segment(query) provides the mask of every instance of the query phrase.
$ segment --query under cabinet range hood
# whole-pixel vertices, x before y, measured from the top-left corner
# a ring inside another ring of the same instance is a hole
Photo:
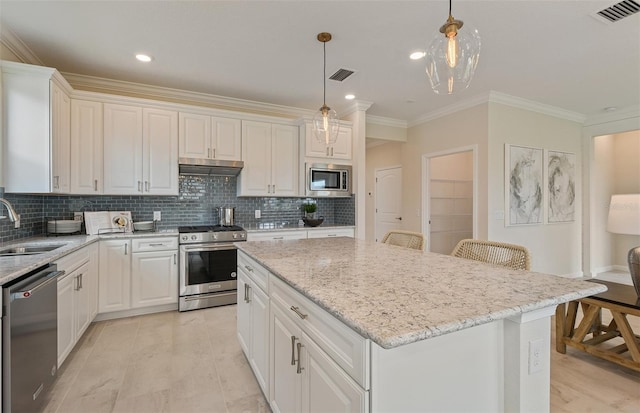
[[[243,161],[220,160],[210,159],[186,158],[179,158],[179,173],[182,175],[198,175],[221,176],[238,176],[244,165]]]

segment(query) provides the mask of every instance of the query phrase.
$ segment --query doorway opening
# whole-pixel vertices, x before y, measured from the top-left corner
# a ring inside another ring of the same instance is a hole
[[[423,155],[422,229],[425,235],[427,251],[445,254],[449,254],[460,240],[468,238],[474,238],[476,233],[477,165],[477,146],[454,149],[447,151]]]

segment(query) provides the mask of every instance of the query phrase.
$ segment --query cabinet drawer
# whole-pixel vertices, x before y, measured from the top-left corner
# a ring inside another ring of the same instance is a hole
[[[288,240],[307,239],[307,230],[289,230],[287,231],[273,231],[261,232],[253,233],[255,232],[248,233],[248,241],[278,240]]]
[[[132,241],[132,252],[160,251],[167,250],[178,250],[178,237],[159,237],[157,238],[134,238]]]
[[[369,388],[369,376],[367,359],[369,359],[369,341],[355,332],[330,314],[306,298],[275,276],[270,276],[269,285],[271,302],[278,306],[289,315],[292,320],[325,352],[351,377],[367,391]]]
[[[354,229],[350,228],[334,228],[332,229],[318,229],[308,230],[308,238],[316,238],[337,237],[349,237],[354,238]]]
[[[268,271],[261,265],[257,263],[251,258],[243,252],[239,250],[238,253],[238,268],[266,293],[268,290]]]
[[[78,250],[55,261],[58,270],[63,270],[68,274],[90,260],[88,247],[84,247]]]

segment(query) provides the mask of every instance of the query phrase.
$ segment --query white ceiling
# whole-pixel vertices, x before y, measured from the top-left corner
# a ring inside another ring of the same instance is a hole
[[[640,12],[615,23],[605,23],[593,17],[595,12],[617,1],[487,1],[453,1],[453,16],[478,29],[482,38],[482,50],[477,72],[470,88],[455,96],[440,96],[431,92],[422,61],[409,61],[409,52],[425,48],[447,16],[448,1],[54,1],[0,1],[0,23],[24,43],[44,65],[66,72],[154,85],[313,110],[322,105],[322,44],[315,39],[320,31],[332,32],[333,40],[327,44],[327,76],[339,68],[355,69],[357,73],[342,83],[327,80],[327,104],[340,112],[351,105],[343,96],[352,92],[361,100],[374,102],[367,114],[411,122],[442,107],[486,94],[491,90],[590,116],[600,114],[606,106],[624,108],[640,104]],[[142,64],[132,57],[142,51],[155,57],[152,63]]]

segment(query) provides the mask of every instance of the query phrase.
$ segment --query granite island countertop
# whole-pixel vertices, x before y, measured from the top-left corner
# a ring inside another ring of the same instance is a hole
[[[338,238],[251,242],[235,243],[237,247],[265,266],[268,270],[361,335],[388,349],[559,304],[605,291],[606,287],[585,281],[546,274],[516,270],[440,254],[419,251],[343,237]]]

